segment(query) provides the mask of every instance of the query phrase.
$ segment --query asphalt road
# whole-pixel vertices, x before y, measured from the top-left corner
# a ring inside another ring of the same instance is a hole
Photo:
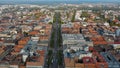
[[[59,43],[58,39],[59,37],[60,25],[58,21],[59,20],[58,15],[57,13],[55,17],[56,17],[56,21],[57,22],[53,23],[51,33],[51,35],[53,31],[54,33],[54,38],[53,36],[54,40],[53,46],[54,44],[53,48],[50,47],[50,43],[48,47],[48,51],[51,50],[52,52],[52,54],[50,55],[46,55],[45,61],[44,68],[64,68],[64,60],[63,54],[61,57],[63,60],[61,60],[63,63],[62,65],[60,65],[58,64],[58,60],[60,57],[59,55],[58,57],[58,54],[59,50],[63,50],[61,46],[60,48],[59,45],[62,43]],[[52,57],[51,63],[49,65],[45,62],[49,62],[47,61],[51,58],[49,57]]]
[[[9,49],[8,49],[3,53],[0,55],[0,61],[9,53],[11,52],[12,48],[12,46],[10,46]]]

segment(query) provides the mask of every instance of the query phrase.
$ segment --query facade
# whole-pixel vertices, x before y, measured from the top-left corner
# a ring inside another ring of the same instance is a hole
[[[116,36],[120,36],[120,29],[117,29],[115,33]]]
[[[108,64],[108,67],[111,68],[120,68],[120,64],[111,54],[106,52],[102,52],[101,54],[104,58]]]

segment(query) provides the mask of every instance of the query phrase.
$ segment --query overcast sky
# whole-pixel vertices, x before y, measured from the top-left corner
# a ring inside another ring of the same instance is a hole
[[[0,0],[1,1],[92,1],[90,2],[95,1],[120,1],[120,0]]]
[[[10,4],[8,3],[16,3],[14,4],[19,3],[34,3],[32,2],[37,3],[39,3],[44,1],[45,2],[49,2],[49,3],[54,1],[58,2],[56,1],[60,2],[58,1],[65,2],[63,1],[69,2],[73,2],[74,1],[74,3],[77,2],[75,3],[87,2],[87,3],[92,2],[99,2],[97,3],[101,2],[105,3],[103,2],[109,2],[120,3],[120,0],[5,0],[0,0],[0,4],[1,3],[5,4],[4,3]]]

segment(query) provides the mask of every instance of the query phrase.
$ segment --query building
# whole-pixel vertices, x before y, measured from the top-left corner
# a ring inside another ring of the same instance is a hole
[[[63,45],[73,45],[81,43],[85,43],[85,40],[82,34],[62,34],[63,41]]]
[[[114,56],[107,52],[101,52],[101,54],[104,58],[108,64],[108,67],[111,68],[120,68],[120,64],[114,57]]]
[[[117,29],[115,32],[116,37],[117,36],[120,36],[120,29]]]

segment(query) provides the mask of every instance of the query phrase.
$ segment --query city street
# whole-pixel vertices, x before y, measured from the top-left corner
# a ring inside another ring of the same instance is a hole
[[[62,46],[60,46],[62,43],[59,42],[59,41],[63,41],[58,39],[63,39],[60,37],[61,34],[60,32],[61,32],[61,29],[60,29],[60,23],[59,22],[60,17],[58,13],[55,14],[55,23],[54,22],[52,26],[53,27],[51,31],[51,35],[52,35],[52,33],[54,32],[54,36],[53,37],[51,37],[51,39],[49,41],[53,38],[54,41],[54,43],[52,43],[53,44],[53,47],[52,48],[50,44],[51,42],[49,43],[49,46],[48,46],[48,52],[50,50],[52,51],[52,54],[51,55],[46,55],[46,59],[45,59],[45,65],[44,65],[44,68],[64,68],[64,57],[63,57],[63,54],[62,55],[58,56],[59,55],[59,51],[62,51]],[[48,65],[47,62],[50,62]],[[59,60],[59,59],[63,59],[63,60]],[[52,59],[50,57],[52,57]],[[50,60],[48,61],[48,60]],[[59,60],[59,61],[58,60]]]

